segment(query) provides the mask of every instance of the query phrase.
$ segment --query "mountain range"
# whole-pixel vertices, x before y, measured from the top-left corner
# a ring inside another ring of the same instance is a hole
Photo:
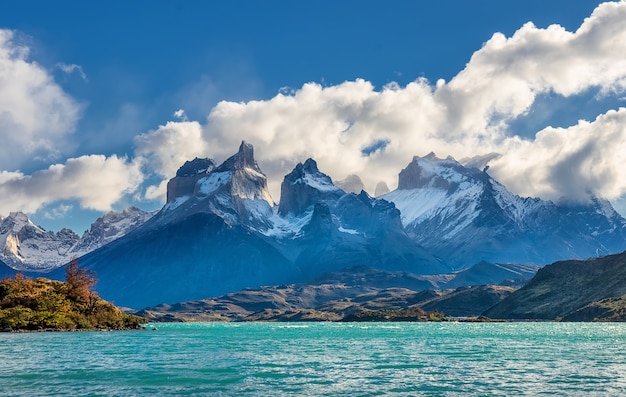
[[[623,217],[615,211],[608,201],[595,198],[586,204],[572,203],[557,204],[536,198],[523,198],[513,194],[495,180],[484,170],[464,166],[451,158],[439,159],[432,153],[424,157],[415,157],[408,166],[399,173],[398,189],[380,197],[393,203],[401,211],[403,224],[408,234],[426,249],[455,268],[462,268],[479,261],[546,264],[563,259],[581,259],[618,252],[626,249],[626,223]]]
[[[25,272],[46,272],[68,263],[72,258],[81,256],[105,245],[123,236],[146,221],[153,216],[155,212],[146,212],[134,207],[130,207],[120,212],[110,212],[97,219],[81,237],[71,230],[66,228],[62,229],[58,232],[47,231],[31,222],[26,214],[19,212],[12,212],[5,218],[0,218],[0,262],[15,270]]]
[[[120,305],[139,308],[166,302],[178,302],[217,296],[251,287],[297,283],[349,267],[364,265],[386,271],[403,271],[421,275],[444,274],[465,269],[479,262],[546,264],[559,259],[585,258],[626,250],[626,222],[605,200],[595,199],[586,204],[559,204],[534,198],[522,198],[511,193],[484,170],[463,165],[452,158],[440,159],[433,154],[415,158],[399,173],[398,189],[375,198],[364,192],[347,192],[335,185],[329,176],[321,172],[313,158],[299,164],[282,180],[280,201],[276,206],[268,190],[266,177],[255,160],[253,147],[243,141],[237,153],[219,165],[209,159],[195,159],[184,164],[168,184],[167,202],[157,214],[138,221],[120,237],[82,255],[78,262],[96,273],[100,281],[97,288],[103,297]],[[84,235],[65,250],[54,248],[44,252],[54,252],[57,258],[72,252],[70,247],[88,247],[79,243]],[[340,184],[348,191],[360,186],[356,176],[352,176]],[[17,269],[15,262],[7,262],[7,242],[1,260]],[[24,259],[30,251],[23,249],[17,253]],[[380,183],[377,189],[381,194],[388,189]],[[28,269],[47,270],[44,266],[32,266]],[[28,240],[18,236],[20,247]]]

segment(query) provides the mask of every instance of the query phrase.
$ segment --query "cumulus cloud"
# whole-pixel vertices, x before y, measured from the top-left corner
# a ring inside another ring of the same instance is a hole
[[[578,95],[592,89],[599,89],[602,95],[621,95],[626,88],[626,24],[626,1],[599,5],[574,33],[556,25],[541,29],[528,22],[509,38],[497,32],[474,54],[464,69],[448,83],[441,80],[434,84],[422,78],[403,87],[392,83],[377,91],[368,81],[356,80],[329,87],[310,83],[288,93],[283,91],[271,99],[241,103],[223,101],[213,108],[202,130],[203,140],[209,153],[221,160],[233,153],[242,138],[255,144],[257,160],[270,178],[271,192],[277,197],[282,176],[298,162],[313,156],[322,170],[341,180],[348,174],[357,173],[371,191],[381,179],[392,187],[397,184],[396,175],[415,155],[424,155],[432,151],[443,157],[450,155],[459,158],[498,153],[503,156],[494,162],[493,173],[520,194],[553,198],[583,199],[591,194],[614,197],[626,192],[626,185],[621,177],[620,154],[605,147],[614,141],[624,142],[623,126],[613,120],[612,129],[606,127],[610,120],[621,119],[623,110],[602,115],[593,122],[582,122],[569,128],[542,130],[531,140],[512,135],[508,123],[528,112],[538,95],[549,93],[564,96]]]
[[[530,192],[537,196],[558,201],[566,200],[584,201],[595,195],[615,199],[626,192],[626,173],[624,169],[626,162],[626,108],[621,108],[616,111],[609,111],[592,122],[580,121],[577,125],[567,128],[547,128],[537,133],[534,141],[514,140],[507,141],[506,155],[492,162],[490,173],[515,192],[522,194]]]
[[[27,175],[17,172],[0,172],[0,213],[6,214],[11,211],[22,211],[31,213],[45,205],[56,201],[75,199],[79,200],[81,207],[104,211],[111,211],[111,205],[127,194],[136,190],[143,180],[143,176],[139,164],[116,156],[106,157],[102,155],[92,155],[69,159],[65,164],[55,164],[43,170]]]
[[[497,121],[505,122],[527,112],[538,94],[551,92],[565,96],[578,94],[592,87],[600,87],[604,93],[621,92],[626,88],[626,59],[623,55],[626,51],[626,2],[600,4],[575,32],[569,32],[559,25],[552,25],[545,29],[538,28],[529,22],[522,27],[509,38],[498,32],[475,53],[466,67],[447,84],[442,84],[435,95],[447,106],[449,117],[448,128],[457,133],[497,133],[502,126]]]
[[[25,162],[32,161],[33,157],[52,159],[69,150],[70,144],[68,137],[74,130],[80,113],[80,105],[62,90],[47,71],[36,63],[28,60],[29,48],[19,44],[14,31],[0,29],[0,136],[3,142],[0,148],[0,169],[19,169]]]
[[[136,157],[135,161],[143,167],[146,173],[155,172],[161,179],[160,184],[148,186],[146,190],[145,197],[152,200],[165,198],[167,181],[185,161],[198,157],[206,157],[210,153],[203,138],[201,125],[197,122],[180,121],[182,122],[171,122],[145,134],[138,135],[135,139],[136,148],[135,153]],[[183,116],[185,111],[176,111],[181,112]]]
[[[434,83],[422,78],[403,86],[393,83],[377,89],[370,82],[359,79],[328,87],[310,82],[297,89],[283,90],[271,99],[245,102],[222,101],[213,107],[204,123],[188,120],[185,110],[176,110],[174,120],[135,138],[134,159],[99,156],[83,156],[26,176],[19,172],[0,172],[0,213],[18,209],[31,212],[56,200],[78,199],[83,207],[106,210],[126,194],[141,192],[144,199],[164,199],[167,181],[185,161],[198,157],[211,157],[220,162],[233,154],[243,139],[255,145],[255,157],[269,178],[270,189],[277,202],[283,176],[309,157],[316,159],[321,170],[339,181],[352,173],[360,176],[370,193],[381,180],[392,189],[397,185],[397,174],[416,155],[425,155],[432,151],[441,157],[451,155],[458,159],[480,157],[491,162],[490,173],[520,195],[559,200],[585,200],[593,194],[613,199],[626,193],[626,171],[622,171],[626,152],[626,109],[611,110],[591,121],[582,121],[565,128],[544,128],[531,139],[515,136],[508,124],[529,112],[539,95],[573,96],[593,91],[606,96],[623,97],[626,87],[626,1],[600,4],[574,33],[556,25],[541,29],[528,22],[510,37],[497,33],[474,53],[464,69],[448,82],[441,80]],[[55,154],[74,127],[80,107],[59,88],[41,66],[27,60],[28,48],[14,44],[13,32],[0,30],[0,130],[6,143],[0,150],[0,169],[6,169],[37,153]],[[139,185],[149,179],[149,187]]]

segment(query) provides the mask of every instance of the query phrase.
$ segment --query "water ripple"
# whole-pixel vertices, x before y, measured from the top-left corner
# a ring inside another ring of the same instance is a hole
[[[201,324],[158,324],[159,331],[0,334],[0,396],[56,395],[60,396],[167,395],[264,396],[324,395],[345,396],[413,396],[534,396],[538,395],[607,396],[621,395],[626,388],[626,324],[498,323],[494,324],[444,323],[363,324],[314,323],[304,325],[260,323],[232,324],[205,323]]]

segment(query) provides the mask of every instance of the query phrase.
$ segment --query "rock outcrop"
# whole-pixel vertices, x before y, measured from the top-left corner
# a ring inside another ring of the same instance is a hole
[[[328,202],[336,200],[346,193],[334,185],[330,177],[320,172],[315,161],[309,158],[303,163],[298,163],[292,172],[286,175],[281,185],[281,199],[278,208],[278,214],[283,216],[289,214],[299,215],[309,209],[315,204],[322,201]]]
[[[194,158],[196,159],[184,163],[178,170],[175,177],[170,180],[167,185],[167,203],[173,202],[179,198],[188,197],[194,194],[196,183],[202,178],[212,171],[216,166],[215,162],[211,159],[207,158]]]

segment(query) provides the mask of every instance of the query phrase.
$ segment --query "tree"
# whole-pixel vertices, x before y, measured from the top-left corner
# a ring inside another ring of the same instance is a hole
[[[88,304],[92,301],[91,297],[96,293],[92,291],[92,287],[97,283],[97,279],[86,269],[79,267],[78,262],[74,257],[66,267],[66,283],[68,291],[67,296],[76,302]]]

